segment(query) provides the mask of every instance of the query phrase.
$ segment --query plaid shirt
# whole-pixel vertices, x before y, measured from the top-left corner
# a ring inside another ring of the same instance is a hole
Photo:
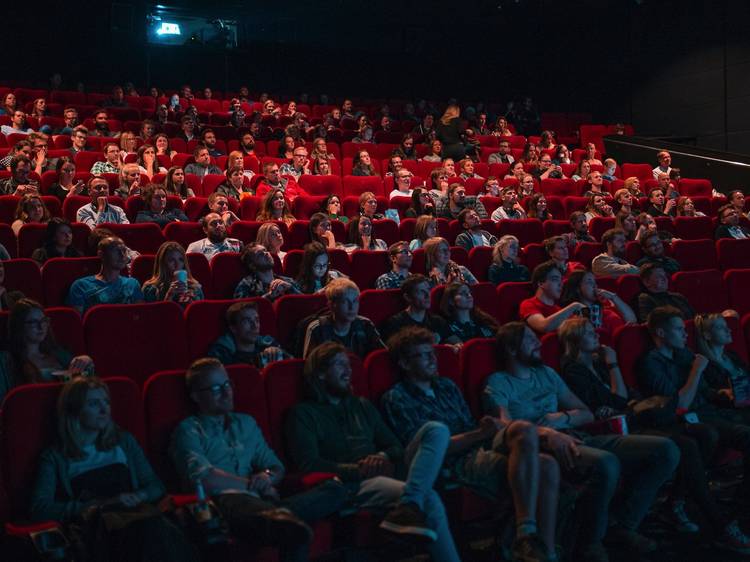
[[[459,213],[465,208],[474,209],[481,219],[488,219],[488,214],[482,202],[473,196],[466,196],[463,202],[455,212],[451,210],[448,197],[446,196],[440,196],[435,203],[435,216],[437,217],[446,218],[450,220],[457,219]]]
[[[92,165],[90,172],[93,175],[100,175],[106,173],[112,173],[119,174],[121,170],[120,168],[115,166],[108,161],[97,161]]]
[[[403,276],[397,272],[392,270],[379,276],[376,281],[375,288],[380,290],[385,289],[397,289],[401,287],[406,278],[409,274],[408,272]]]
[[[244,298],[261,297],[266,295],[269,291],[270,283],[266,284],[261,281],[255,274],[249,274],[240,281],[235,290],[233,298],[238,299]],[[291,288],[284,294],[300,294],[299,288],[296,284],[293,279],[285,276],[274,275],[272,279],[280,279],[291,284]],[[282,296],[282,293],[277,296]]]
[[[359,316],[353,321],[347,334],[343,336],[335,333],[333,319],[329,313],[314,320],[308,325],[305,336],[303,356],[307,357],[313,349],[324,342],[331,341],[341,343],[349,350],[363,359],[371,352],[385,347],[378,331],[370,319]]]

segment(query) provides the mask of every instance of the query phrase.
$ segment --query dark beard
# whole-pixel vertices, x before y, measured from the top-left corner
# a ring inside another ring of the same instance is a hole
[[[352,395],[352,388],[350,384],[345,388],[335,387],[327,383],[324,383],[326,393],[333,397],[340,398],[344,398],[348,396]]]
[[[208,236],[209,240],[213,243],[219,243],[224,241],[227,237],[227,233],[225,232],[221,234],[219,234],[215,233],[211,235]]]

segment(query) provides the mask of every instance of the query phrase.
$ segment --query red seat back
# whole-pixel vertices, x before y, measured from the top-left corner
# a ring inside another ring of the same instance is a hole
[[[48,306],[60,306],[64,305],[70,287],[74,281],[82,277],[96,274],[100,268],[100,261],[98,257],[83,257],[81,258],[52,258],[45,263],[41,270],[41,277],[44,296],[44,303]]]
[[[239,253],[229,252],[224,252],[216,255],[212,258],[210,263],[212,295],[216,298],[223,299],[231,299],[238,284],[247,273],[245,267],[241,262]]]
[[[193,242],[205,238],[206,236],[200,224],[196,222],[173,222],[166,225],[163,232],[166,239],[177,242],[186,249]]]
[[[678,261],[683,271],[689,271],[709,269],[714,269],[718,268],[715,243],[712,239],[690,240],[675,240],[672,245],[672,257]]]
[[[128,247],[141,253],[146,254],[156,254],[159,248],[166,240],[159,226],[155,223],[138,223],[134,224],[105,224],[104,227],[110,229],[115,235],[120,237]]]
[[[635,369],[638,360],[648,351],[651,346],[651,340],[645,325],[632,324],[628,324],[615,331],[614,338],[614,347],[616,351],[624,381],[629,386],[634,388],[638,387]]]
[[[498,370],[496,358],[495,341],[491,338],[481,338],[468,341],[462,348],[460,354],[460,366],[464,384],[464,395],[473,414],[477,417],[482,414],[481,395],[485,380],[488,375]]]
[[[716,241],[716,247],[718,258],[719,268],[723,270],[745,268],[750,268],[750,240],[746,239],[739,239],[726,238]]]
[[[544,239],[543,226],[541,221],[532,217],[531,219],[508,220],[502,220],[497,223],[497,233],[498,237],[506,235],[511,235],[516,236],[519,240],[520,246],[522,247],[530,243],[539,243]]]
[[[382,274],[388,272],[391,268],[389,253],[385,251],[356,250],[350,255],[351,265],[352,279],[358,286],[362,290],[374,288],[376,279]]]
[[[674,222],[674,232],[677,237],[684,240],[711,239],[712,241],[714,237],[714,229],[711,217],[705,216],[703,217],[675,217]]]
[[[325,295],[319,293],[311,295],[285,295],[275,301],[274,306],[278,323],[278,331],[279,341],[283,344],[287,344],[291,337],[295,328],[299,322],[305,318],[322,310],[327,306],[327,301]]]
[[[361,292],[359,314],[368,318],[378,327],[387,320],[404,309],[406,304],[401,295],[401,289],[388,289],[384,290],[374,289],[366,289]]]
[[[715,270],[683,271],[675,273],[672,277],[671,290],[683,294],[697,313],[708,312],[720,312],[728,307],[727,293],[723,281],[722,272]]]
[[[520,302],[532,296],[533,291],[530,282],[508,282],[498,285],[496,291],[498,304],[496,318],[501,325],[511,321],[518,320],[518,311]]]

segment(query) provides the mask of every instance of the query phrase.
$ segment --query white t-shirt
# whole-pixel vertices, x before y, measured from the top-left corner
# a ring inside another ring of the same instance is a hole
[[[409,188],[408,192],[404,192],[397,189],[394,189],[389,195],[389,200],[394,198],[395,197],[411,197],[413,190]]]

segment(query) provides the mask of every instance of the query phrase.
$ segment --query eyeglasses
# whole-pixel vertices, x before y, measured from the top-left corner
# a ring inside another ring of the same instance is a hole
[[[219,395],[223,393],[227,392],[233,389],[233,384],[231,380],[227,379],[224,383],[219,384],[215,384],[210,386],[197,389],[197,392],[201,392],[210,391],[214,395]]]

